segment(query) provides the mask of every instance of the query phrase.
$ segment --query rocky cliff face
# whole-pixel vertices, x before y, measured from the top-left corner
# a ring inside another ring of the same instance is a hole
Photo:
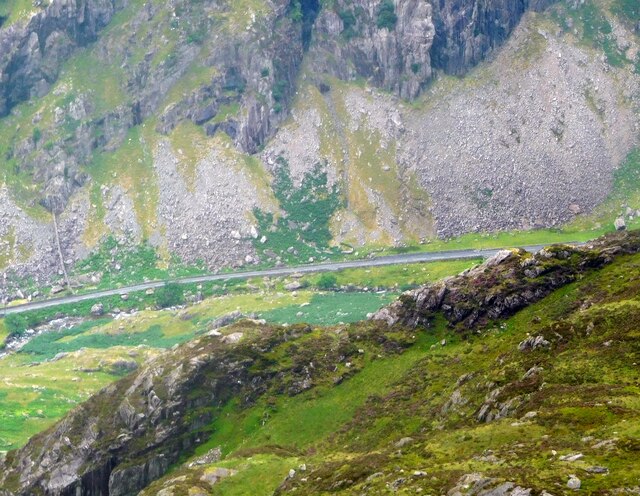
[[[551,4],[554,0],[513,2],[507,0],[497,1],[477,0],[471,1],[449,0],[436,2],[425,0],[396,1],[387,3],[376,0],[358,0],[353,2],[340,0],[321,12],[315,28],[315,43],[311,54],[316,57],[312,63],[343,79],[365,78],[374,85],[408,99],[416,98],[432,78],[434,70],[441,69],[449,74],[462,75],[482,60],[493,50],[505,41],[528,8],[541,9]],[[391,14],[391,4],[395,8]]]
[[[434,22],[436,33],[433,44],[433,66],[450,74],[461,75],[467,72],[469,68],[479,62],[507,39],[527,10],[540,11],[552,4],[557,0],[522,0],[518,1],[500,0],[476,0],[472,2],[454,1],[435,2]]]
[[[0,60],[0,116],[6,116],[15,105],[28,99],[42,97],[48,92],[58,76],[62,64],[77,48],[82,47],[96,40],[100,31],[110,22],[114,14],[128,2],[118,0],[56,0],[42,10],[34,14],[28,21],[14,24],[0,32],[0,52],[3,56]]]
[[[634,26],[603,11],[602,33],[610,54],[582,39],[585,4],[551,6],[555,13],[533,14],[551,3],[546,1],[427,0],[328,2],[275,0],[244,3],[225,1],[74,2],[55,0],[31,16],[5,22],[0,30],[2,53],[0,87],[5,115],[0,121],[0,149],[6,186],[0,246],[8,246],[1,269],[13,268],[8,281],[33,276],[51,280],[60,270],[50,213],[57,213],[64,261],[73,266],[109,234],[125,244],[148,242],[191,263],[202,259],[210,269],[258,261],[251,239],[254,207],[277,214],[279,208],[270,187],[278,157],[287,159],[296,183],[321,162],[344,196],[344,207],[331,219],[334,242],[393,245],[472,232],[557,226],[603,203],[612,189],[613,173],[637,142],[640,81],[633,64],[640,52]],[[33,249],[18,251],[14,231]],[[26,225],[43,225],[34,233]],[[567,17],[573,26],[557,24]]]
[[[55,129],[42,124],[37,134],[15,144],[12,153],[20,167],[30,166],[35,180],[42,185],[41,204],[59,214],[65,209],[69,198],[88,179],[82,169],[100,150],[120,147],[128,130],[158,112],[157,131],[166,135],[184,118],[202,126],[210,136],[221,130],[229,134],[241,150],[253,154],[273,135],[286,113],[294,88],[305,45],[314,40],[310,62],[318,72],[329,71],[344,79],[362,77],[405,98],[417,98],[437,67],[454,74],[462,74],[508,37],[529,3],[445,2],[434,6],[425,0],[400,1],[395,4],[370,0],[352,3],[336,2],[333,8],[323,9],[312,29],[318,5],[303,1],[301,19],[292,14],[292,4],[285,0],[268,2],[254,28],[244,29],[239,25],[222,26],[214,17],[221,15],[245,15],[221,1],[191,5],[179,0],[168,3],[149,2],[128,21],[130,34],[97,40],[100,32],[128,2],[56,0],[28,20],[1,31],[0,51],[5,54],[0,69],[0,116],[6,115],[17,103],[46,96],[57,81],[62,64],[79,48],[99,40],[96,50],[99,61],[122,71],[123,101],[108,109],[98,109],[90,93],[69,94],[65,105],[58,107],[53,126],[66,125],[68,133],[60,137]],[[216,74],[164,108],[159,107],[168,91],[183,77],[196,57],[205,57],[204,66],[214,69]],[[242,111],[232,119],[214,119],[222,107],[240,105]],[[144,27],[149,25],[179,33],[175,39]],[[173,51],[162,60],[158,59],[161,45],[168,43]],[[40,127],[41,117],[32,122]],[[174,17],[161,19],[168,12]]]
[[[254,16],[249,25],[259,21],[259,26],[243,30],[232,21],[216,22],[215,17],[242,15],[224,2],[209,2],[194,4],[179,0],[171,2],[148,2],[142,9],[127,11],[126,31],[118,30],[98,40],[99,32],[126,3],[108,1],[82,2],[56,0],[28,21],[2,31],[0,50],[5,54],[0,81],[0,115],[6,115],[18,102],[44,97],[57,81],[61,66],[79,48],[93,42],[94,63],[108,67],[110,77],[117,76],[115,95],[104,95],[108,102],[95,101],[103,90],[95,80],[96,87],[72,88],[78,82],[72,78],[67,86],[58,84],[55,96],[62,96],[54,110],[53,119],[43,120],[43,114],[36,114],[30,123],[38,129],[37,133],[13,143],[7,155],[22,168],[31,170],[34,178],[41,185],[40,204],[58,215],[64,211],[71,195],[88,180],[84,169],[98,153],[119,148],[130,129],[157,114],[157,129],[160,134],[170,133],[180,121],[187,120],[204,127],[210,136],[220,130],[227,132],[242,151],[253,153],[273,133],[282,119],[293,90],[298,67],[302,59],[301,31],[288,17],[288,1],[270,2],[258,21]],[[201,63],[212,75],[170,102],[166,102],[167,93],[184,77],[197,57],[204,57]],[[211,125],[221,107],[239,106],[243,110],[229,119],[219,119]],[[92,71],[90,64],[80,70]],[[78,74],[77,79],[86,78],[86,74]]]
[[[334,9],[326,9],[320,13],[314,32],[315,40],[311,55],[319,66],[343,79],[367,78],[376,86],[392,91],[405,98],[415,98],[432,75],[431,51],[435,34],[432,4],[424,0],[399,1],[393,18],[384,25],[377,23],[380,1],[366,1],[352,2],[334,2]]]
[[[68,415],[63,422],[38,436],[20,452],[8,455],[0,481],[0,494],[95,495],[127,496],[136,494],[152,481],[162,476],[181,455],[203,440],[205,426],[211,421],[212,408],[225,402],[246,383],[256,395],[266,377],[251,376],[249,369],[255,362],[253,349],[269,350],[284,339],[266,331],[258,341],[249,346],[238,345],[228,354],[229,346],[215,336],[195,341],[172,353],[171,366],[164,360],[152,361],[140,372],[102,391],[90,401]]]

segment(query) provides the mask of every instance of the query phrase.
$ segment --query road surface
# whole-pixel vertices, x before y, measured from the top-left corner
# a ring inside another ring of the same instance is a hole
[[[13,314],[53,307],[61,305],[91,300],[98,300],[104,297],[120,295],[162,287],[167,283],[186,284],[243,279],[258,277],[268,277],[307,273],[330,272],[353,268],[361,268],[423,262],[430,262],[461,259],[488,258],[505,248],[498,249],[466,250],[459,250],[391,255],[368,259],[338,262],[330,262],[298,266],[219,274],[214,274],[158,281],[153,281],[115,289],[105,290],[38,301],[0,309],[0,317]],[[528,251],[538,251],[546,245],[521,247]]]

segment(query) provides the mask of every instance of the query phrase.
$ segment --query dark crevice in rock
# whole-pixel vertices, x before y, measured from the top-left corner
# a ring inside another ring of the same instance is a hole
[[[501,45],[511,33],[529,7],[530,0],[511,0],[499,2],[488,2],[481,0],[475,2],[474,8],[470,8],[469,1],[456,0],[447,2],[441,1],[434,14],[435,35],[432,48],[432,63],[434,68],[444,70],[447,74],[462,75],[478,63],[495,48]]]
[[[301,0],[301,4],[303,17],[302,22],[302,38],[303,46],[305,51],[309,48],[312,38],[312,33],[315,22],[321,8],[319,0]]]
[[[141,105],[140,102],[137,102],[132,105],[133,126],[141,125],[144,119],[142,113]]]

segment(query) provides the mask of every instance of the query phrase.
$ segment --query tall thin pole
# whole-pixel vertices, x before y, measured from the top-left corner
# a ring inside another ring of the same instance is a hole
[[[60,264],[64,277],[67,288],[73,292],[67,272],[62,251],[61,246],[57,219],[57,215],[54,211],[53,216],[56,244],[59,257]]]

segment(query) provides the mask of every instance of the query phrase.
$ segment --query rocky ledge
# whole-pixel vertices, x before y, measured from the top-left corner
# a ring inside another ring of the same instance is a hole
[[[441,313],[451,325],[464,329],[470,329],[496,319],[508,317],[519,310],[540,300],[555,290],[578,279],[589,270],[599,268],[611,262],[618,256],[640,252],[640,232],[635,231],[607,236],[593,243],[583,246],[558,245],[545,248],[534,254],[518,249],[501,251],[486,262],[457,276],[404,293],[398,300],[374,314],[372,320],[387,322],[389,326],[400,324],[415,327],[430,324],[437,313]]]

